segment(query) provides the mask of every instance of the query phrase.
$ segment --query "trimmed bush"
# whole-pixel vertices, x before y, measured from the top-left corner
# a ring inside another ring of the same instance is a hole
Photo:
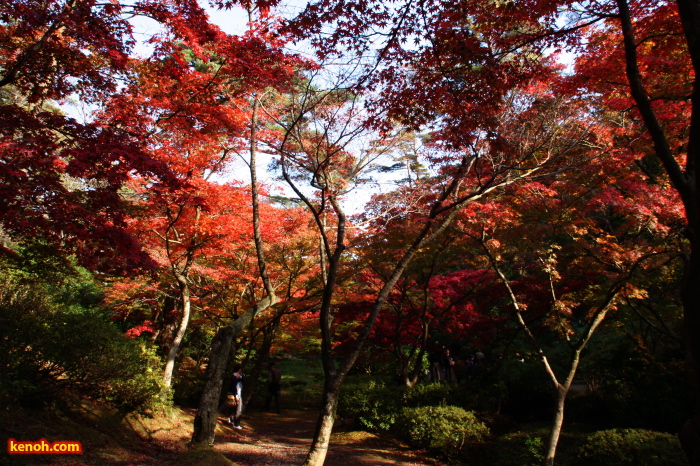
[[[414,447],[426,449],[441,456],[450,457],[457,455],[466,444],[480,441],[490,432],[485,424],[477,419],[474,413],[455,406],[428,406],[413,408],[404,408],[401,412],[400,420],[398,424],[399,434]]]
[[[676,466],[688,464],[679,441],[676,436],[665,433],[661,433],[640,429],[612,429],[597,432],[589,436],[579,451],[577,464],[584,466],[605,466],[628,465],[661,466]]]
[[[406,390],[403,397],[405,405],[409,407],[433,406],[446,405],[453,405],[457,404],[455,398],[455,392],[456,388],[447,384],[439,382],[417,384]]]
[[[342,418],[352,419],[359,427],[371,430],[387,430],[397,421],[401,407],[400,403],[401,399],[399,395],[401,387],[373,378],[368,380],[349,381],[342,386],[338,407],[338,413]]]

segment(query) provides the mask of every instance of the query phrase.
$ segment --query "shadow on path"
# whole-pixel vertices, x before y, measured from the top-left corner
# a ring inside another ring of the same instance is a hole
[[[220,419],[221,428],[218,432],[214,448],[238,465],[297,466],[303,464],[309,449],[315,428],[317,412],[308,410],[289,410],[280,414],[261,412],[252,412],[243,416],[242,423],[244,429],[236,430]],[[325,464],[329,466],[339,465],[368,466],[395,465],[418,466],[435,466],[441,463],[426,459],[395,440],[364,432],[341,432],[333,434],[329,451]]]

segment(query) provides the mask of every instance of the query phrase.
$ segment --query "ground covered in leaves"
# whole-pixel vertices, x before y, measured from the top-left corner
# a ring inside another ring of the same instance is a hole
[[[254,411],[245,414],[242,423],[245,429],[235,430],[220,419],[214,448],[190,449],[188,443],[191,435],[194,410],[176,408],[166,415],[160,414],[152,416],[134,415],[124,416],[98,405],[86,402],[73,404],[70,408],[35,411],[9,407],[0,411],[0,440],[3,446],[0,456],[0,464],[13,466],[45,464],[56,465],[193,465],[261,465],[278,466],[302,464],[310,445],[317,414],[312,410],[289,410],[279,414]],[[333,436],[326,465],[400,465],[433,466],[439,464],[389,437],[340,428]],[[34,441],[45,439],[50,442],[68,440],[82,442],[83,455],[8,455],[6,447],[8,439],[20,441]]]

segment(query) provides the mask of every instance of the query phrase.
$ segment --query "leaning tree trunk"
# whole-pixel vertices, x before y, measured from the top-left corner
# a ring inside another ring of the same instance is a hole
[[[167,387],[171,386],[176,358],[178,353],[190,320],[191,306],[190,292],[186,277],[179,274],[176,276],[180,290],[180,300],[182,304],[182,314],[178,328],[167,356],[163,378],[164,385]]]
[[[224,372],[227,364],[232,342],[252,321],[260,312],[274,305],[279,301],[267,271],[264,243],[262,238],[259,205],[259,195],[256,164],[257,154],[257,134],[259,102],[257,96],[253,96],[250,131],[249,148],[250,159],[249,166],[251,178],[251,203],[253,218],[253,234],[260,277],[264,285],[267,296],[257,303],[249,310],[241,316],[231,325],[220,330],[215,337],[207,369],[204,388],[195,420],[192,440],[193,444],[213,444],[215,437],[214,433],[216,424]],[[249,21],[253,20],[253,7],[251,2],[248,6]]]
[[[338,400],[338,389],[324,390],[321,412],[317,424],[316,429],[311,447],[305,462],[303,466],[320,466],[324,464],[334,423]]]
[[[423,361],[425,353],[425,346],[422,346],[418,353],[414,362],[414,366],[410,374],[406,381],[405,385],[410,388],[414,386],[421,379],[421,375],[424,375],[423,366]]]
[[[199,407],[194,422],[194,429],[192,437],[192,444],[213,444],[215,437],[214,431],[218,417],[219,403],[224,374],[228,360],[233,339],[239,335],[252,321],[254,317],[277,302],[276,296],[270,297],[268,296],[255,305],[232,324],[221,329],[217,333],[212,342],[212,347],[206,373],[204,389],[200,399]]]

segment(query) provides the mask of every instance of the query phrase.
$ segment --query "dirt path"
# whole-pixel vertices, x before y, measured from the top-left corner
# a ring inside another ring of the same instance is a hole
[[[242,423],[244,429],[236,430],[226,425],[221,429],[221,435],[217,436],[214,448],[235,463],[242,465],[255,465],[282,466],[303,464],[311,442],[316,421],[316,413],[312,411],[296,411],[292,410],[279,414],[260,412],[255,412],[244,415]],[[341,465],[370,466],[393,465],[434,466],[439,463],[423,459],[413,451],[390,438],[377,436],[368,432],[337,432],[332,437],[331,445],[326,461],[328,466]]]
[[[122,418],[112,410],[98,404],[88,403],[68,415],[18,409],[0,410],[0,441],[6,446],[8,437],[23,441],[35,441],[44,438],[50,441],[67,440],[80,442],[83,447],[83,455],[11,455],[0,451],[0,464],[14,466],[52,465],[57,466],[162,466],[232,466],[282,466],[303,464],[311,442],[317,415],[315,410],[289,410],[279,414],[254,411],[244,414],[242,421],[243,430],[235,430],[220,417],[214,449],[192,450],[187,446],[191,436],[195,410],[175,408],[168,416],[161,415],[150,417],[131,415]],[[410,449],[388,436],[344,429],[340,426],[333,435],[326,462],[326,466],[381,466],[385,465],[436,466],[441,465]]]

